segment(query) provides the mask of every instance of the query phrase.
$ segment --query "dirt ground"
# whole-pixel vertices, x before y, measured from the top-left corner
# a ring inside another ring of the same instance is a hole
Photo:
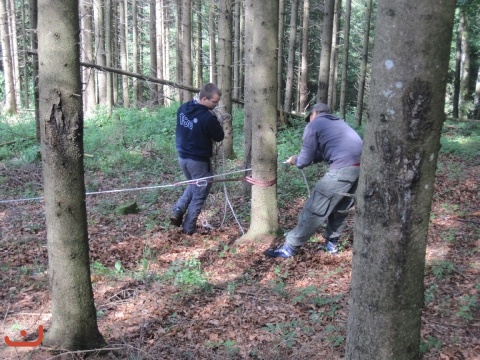
[[[123,194],[87,197],[93,287],[100,331],[108,343],[108,350],[84,352],[53,351],[44,347],[8,347],[3,340],[5,336],[14,341],[35,341],[40,324],[47,332],[51,321],[46,240],[42,201],[0,204],[0,359],[81,359],[85,358],[124,359],[342,359],[344,355],[352,254],[352,216],[343,237],[343,249],[339,255],[330,255],[318,249],[322,240],[309,242],[300,255],[290,259],[267,259],[262,253],[271,243],[235,246],[233,242],[241,236],[241,229],[229,215],[225,221],[223,188],[219,187],[212,193],[202,218],[215,227],[209,232],[188,236],[169,226],[166,219],[174,194],[165,199],[160,192],[155,201]],[[460,159],[442,156],[444,166],[438,171],[429,236],[425,285],[425,305],[422,316],[422,347],[424,359],[480,359],[480,195],[479,190],[480,164],[469,164],[457,175],[448,164],[456,164]],[[30,182],[42,183],[39,167],[32,167],[20,170],[0,169],[7,182],[1,186],[13,187]],[[282,228],[291,230],[304,200],[300,197],[279,210]],[[123,216],[114,214],[110,204],[116,204],[134,198],[139,203],[140,213]],[[248,215],[249,207],[237,192],[229,195],[233,208]],[[116,188],[114,180],[110,178],[110,188]],[[26,338],[21,337],[20,330],[26,330]]]

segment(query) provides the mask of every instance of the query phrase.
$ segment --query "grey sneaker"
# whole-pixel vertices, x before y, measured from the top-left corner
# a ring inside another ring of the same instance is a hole
[[[324,247],[324,250],[329,253],[332,254],[338,254],[338,245],[333,243],[329,241],[328,241]]]

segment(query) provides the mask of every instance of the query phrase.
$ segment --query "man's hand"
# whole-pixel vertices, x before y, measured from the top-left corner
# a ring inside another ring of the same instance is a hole
[[[291,156],[290,156],[288,160],[287,159],[286,163],[292,165],[296,165],[297,156],[295,155]]]

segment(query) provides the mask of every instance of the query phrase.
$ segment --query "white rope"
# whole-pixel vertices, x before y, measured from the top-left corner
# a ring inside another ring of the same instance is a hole
[[[210,176],[192,180],[187,180],[170,184],[143,187],[133,188],[116,189],[110,190],[91,192],[86,192],[85,195],[89,195],[108,194],[115,193],[136,191],[157,189],[177,186],[194,184],[198,186],[204,186],[209,182],[206,180],[218,177],[223,177],[234,174],[251,171],[251,168],[241,170],[233,171],[226,173],[215,175]],[[29,198],[6,200],[0,200],[0,204],[5,203],[21,202],[32,201],[36,201],[43,200],[45,197],[36,197],[34,198]]]

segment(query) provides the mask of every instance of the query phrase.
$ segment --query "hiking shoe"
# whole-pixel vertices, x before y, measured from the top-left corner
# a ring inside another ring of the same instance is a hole
[[[290,246],[286,243],[275,248],[272,248],[268,249],[263,253],[268,257],[275,258],[279,257],[284,258],[288,258],[296,255],[297,254],[297,250]]]
[[[184,215],[180,208],[175,208],[170,215],[170,221],[171,225],[178,227],[180,227],[183,221],[183,217]]]
[[[324,250],[329,253],[332,254],[337,254],[338,252],[338,245],[333,243],[329,241],[328,241],[324,247]]]

